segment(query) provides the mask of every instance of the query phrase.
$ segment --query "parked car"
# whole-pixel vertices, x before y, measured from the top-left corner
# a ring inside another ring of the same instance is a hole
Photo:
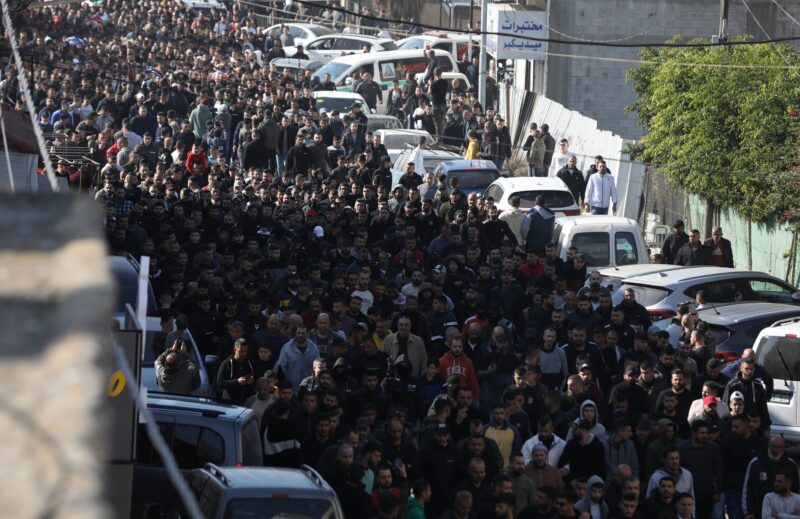
[[[138,281],[140,266],[138,262],[130,255],[124,256],[109,256],[109,262],[112,274],[116,281],[117,287],[117,301],[114,308],[114,314],[121,315],[124,311],[124,306],[129,303],[135,312],[137,308]],[[148,281],[147,300],[147,306],[149,312],[157,308],[156,300],[152,286]]]
[[[342,114],[349,112],[353,104],[357,102],[361,103],[362,109],[366,114],[370,112],[363,97],[359,94],[349,92],[329,91],[315,91],[311,93],[311,97],[315,99],[317,109],[321,111],[323,109],[329,113],[335,110]]]
[[[680,303],[694,299],[697,292],[703,290],[708,301],[715,305],[740,301],[763,301],[767,302],[800,305],[800,294],[797,289],[780,279],[769,274],[741,269],[701,266],[703,267],[688,267],[639,276],[625,280],[622,285],[612,296],[614,304],[621,303],[626,288],[633,289],[638,302],[646,307],[654,324],[664,329],[670,324]]]
[[[782,436],[790,443],[800,443],[800,398],[798,392],[800,381],[800,317],[792,317],[775,322],[761,330],[753,345],[756,356],[756,362],[764,367],[774,380],[774,389],[768,407],[772,423],[771,432]]]
[[[423,162],[426,171],[434,171],[439,164],[446,161],[461,160],[463,155],[446,149],[426,149],[423,155]],[[394,161],[392,167],[392,186],[397,185],[401,176],[405,173],[407,164],[410,160],[412,149],[407,147]],[[416,169],[419,173],[419,168]]]
[[[602,285],[607,288],[613,293],[623,284],[625,279],[681,268],[686,268],[681,266],[669,264],[659,264],[646,263],[640,264],[617,266],[598,269],[599,273],[603,276],[603,280]]]
[[[220,466],[259,466],[264,463],[257,417],[252,409],[237,406],[217,403],[196,397],[149,393],[147,406],[154,416],[162,436],[170,448],[181,471],[187,475],[192,470],[213,463]],[[140,424],[137,434],[131,517],[141,517],[145,504],[155,503],[165,510],[172,494],[172,485],[160,457],[150,441],[144,429],[144,424]]]
[[[227,8],[225,4],[219,0],[178,0],[178,3],[182,6],[184,10],[188,11],[196,15],[201,13],[207,15],[208,15],[213,11],[222,12],[226,12]]]
[[[405,76],[407,72],[417,73],[425,71],[428,63],[428,59],[423,50],[398,50],[373,53],[363,53],[339,57],[332,60],[313,74],[322,81],[326,72],[331,75],[332,80],[338,89],[349,89],[352,82],[352,75],[355,71],[370,72],[373,76],[373,80],[378,83],[383,91],[392,88],[392,80],[396,79],[404,86],[406,82]],[[453,57],[449,52],[442,50],[435,50],[435,60],[444,72],[457,71],[457,65]]]
[[[440,49],[445,50],[457,58],[463,55],[467,55],[469,51],[468,46],[471,40],[473,48],[473,55],[477,56],[480,51],[480,36],[476,34],[471,35],[464,33],[454,32],[428,31],[425,33],[408,37],[397,41],[398,49],[404,50],[411,49]]]
[[[509,201],[510,197],[515,196],[520,197],[520,209],[524,212],[529,211],[533,206],[537,196],[543,195],[546,206],[555,212],[556,216],[580,215],[580,209],[569,190],[562,180],[558,178],[530,177],[509,177],[496,179],[484,192],[484,198],[489,197],[493,198],[497,207],[502,211],[507,210],[511,207]]]
[[[752,347],[762,330],[770,326],[777,321],[794,318],[800,318],[800,306],[787,304],[748,301],[738,303],[714,305],[698,310],[698,317],[709,325],[709,331],[715,350],[714,355],[725,362],[730,362],[740,358],[743,350]]]
[[[380,135],[382,143],[386,147],[392,162],[405,150],[407,145],[416,146],[420,137],[423,136],[427,138],[428,145],[436,145],[436,140],[426,130],[404,129],[387,129],[375,130],[374,135]]]
[[[444,174],[447,178],[456,177],[459,181],[459,189],[466,194],[474,192],[483,193],[487,186],[500,177],[500,172],[492,161],[484,160],[462,160],[443,161],[433,169],[434,178],[438,178],[439,174]]]
[[[280,35],[282,26],[288,26],[290,35],[294,38],[295,45],[304,45],[316,38],[324,35],[335,34],[333,30],[317,24],[309,23],[297,23],[292,22],[274,25],[266,29],[265,33],[269,34],[269,31],[274,30]]]
[[[581,215],[556,218],[552,240],[556,246],[556,254],[565,260],[569,246],[575,246],[586,259],[588,272],[602,268],[647,263],[649,258],[647,247],[640,227],[636,221],[622,217]]]
[[[397,49],[395,42],[389,39],[357,34],[341,34],[335,33],[317,37],[304,43],[304,51],[311,59],[327,61],[340,56],[358,53],[363,53],[364,47],[369,47],[371,52],[377,52]],[[287,57],[294,56],[297,51],[296,45],[283,48]]]
[[[160,331],[160,317],[147,317],[144,352],[141,370],[141,385],[151,392],[159,392],[156,375],[155,362],[157,356],[153,346],[153,341],[156,333]],[[203,359],[193,336],[187,329],[185,338],[190,345],[189,352],[197,366],[199,372],[200,384],[198,388],[192,391],[192,395],[210,398],[214,397],[213,389],[206,365],[219,363],[217,357],[212,354]],[[168,349],[173,345],[164,345]]]
[[[205,519],[251,518],[345,519],[336,493],[324,479],[313,469],[305,464],[299,469],[264,467],[219,467],[210,463],[203,468],[194,470],[189,477],[189,484],[203,510]],[[179,511],[174,517],[188,517]]]

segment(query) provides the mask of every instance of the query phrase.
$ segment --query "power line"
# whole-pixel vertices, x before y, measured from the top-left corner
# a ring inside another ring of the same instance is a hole
[[[743,46],[800,41],[800,36],[776,38],[765,40],[747,40],[729,41],[714,43],[709,42],[679,43],[658,42],[644,43],[628,43],[572,40],[564,40],[552,38],[544,38],[529,36],[523,36],[515,34],[481,30],[473,30],[468,34],[511,37],[521,40],[569,45],[627,48],[642,48],[646,47],[661,48],[699,48],[725,46]],[[403,25],[411,25],[434,31],[445,32],[457,32],[450,28],[391,18],[383,18],[360,13],[340,7],[328,6],[328,9],[363,19]],[[309,6],[319,6],[306,0],[293,0],[299,4]]]
[[[792,22],[800,26],[800,22],[796,19],[776,0],[772,0],[772,3],[776,5]]]
[[[743,5],[755,22],[766,38],[770,39],[770,36],[750,8],[746,0],[742,0]],[[779,47],[773,42],[772,45],[773,47],[787,65],[791,66],[790,61],[786,57],[781,51]]]

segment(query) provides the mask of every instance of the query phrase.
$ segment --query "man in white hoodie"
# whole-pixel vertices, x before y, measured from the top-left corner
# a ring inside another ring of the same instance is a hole
[[[520,209],[520,204],[521,202],[519,196],[513,196],[509,198],[509,203],[511,207],[500,214],[499,219],[507,223],[507,224],[514,234],[519,244],[523,243],[523,236],[521,231],[523,222],[525,218],[524,214]]]

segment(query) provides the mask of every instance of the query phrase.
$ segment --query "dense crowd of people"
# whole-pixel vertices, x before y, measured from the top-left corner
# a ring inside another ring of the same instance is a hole
[[[111,253],[151,257],[150,277],[164,329],[158,341],[157,379],[162,390],[188,393],[196,384],[197,363],[186,346],[188,329],[203,355],[220,355],[214,386],[219,398],[252,408],[260,421],[265,465],[316,468],[337,492],[347,518],[662,518],[742,518],[797,517],[798,466],[786,455],[783,438],[769,436],[771,380],[750,352],[722,369],[706,327],[689,304],[682,306],[672,330],[658,330],[631,290],[616,307],[600,274],[587,275],[586,257],[573,247],[562,260],[551,242],[553,215],[540,199],[527,215],[512,198],[511,209],[500,214],[493,200],[464,194],[457,185],[411,164],[395,188],[382,142],[365,129],[363,108],[355,104],[348,113],[319,113],[309,92],[333,87],[329,78],[296,77],[267,63],[279,55],[287,33],[267,33],[257,27],[248,6],[235,4],[226,12],[186,13],[178,3],[110,1],[31,9],[18,33],[25,56],[31,59],[36,116],[46,133],[66,136],[54,145],[86,147],[100,166],[57,164],[72,185],[96,188]],[[428,69],[431,89],[409,83],[388,94],[388,108],[401,115],[412,98],[424,128],[462,145],[468,154],[492,153],[501,164],[511,155],[503,120],[466,92],[445,92],[434,63]],[[616,194],[585,192],[563,141],[559,154],[545,124],[533,129],[528,148],[531,175],[569,175],[573,194],[598,213],[616,203]],[[679,221],[659,261],[732,265],[732,256],[719,235],[708,245],[686,235]],[[4,95],[22,106],[13,78],[5,80]],[[596,172],[605,183],[605,163],[598,157]]]

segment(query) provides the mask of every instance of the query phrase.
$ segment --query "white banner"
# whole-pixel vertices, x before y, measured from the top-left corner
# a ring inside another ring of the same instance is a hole
[[[546,39],[548,35],[546,12],[542,11],[536,11],[514,10],[509,4],[489,4],[488,23],[488,31],[502,34],[501,36],[489,34],[487,42],[487,52],[498,59],[519,59],[543,61],[546,59],[547,43],[543,41],[535,41],[528,39],[532,37]]]

